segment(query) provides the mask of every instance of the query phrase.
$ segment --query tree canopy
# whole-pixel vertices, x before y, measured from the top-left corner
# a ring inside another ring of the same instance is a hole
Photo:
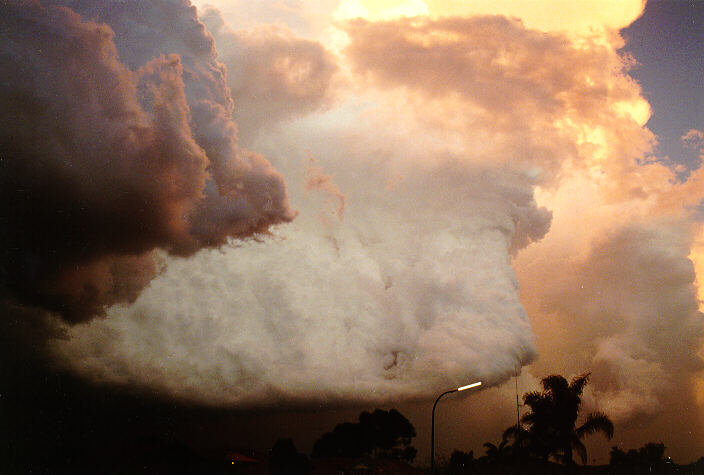
[[[272,475],[305,475],[310,473],[310,465],[308,459],[305,454],[298,453],[293,442],[289,437],[284,439],[278,439],[274,444],[270,453],[269,466],[269,470]]]
[[[530,408],[530,412],[524,415],[521,420],[528,428],[515,426],[506,430],[505,437],[514,439],[514,447],[524,451],[531,455],[547,460],[551,457],[565,464],[573,464],[573,453],[577,452],[582,462],[586,463],[587,458],[586,449],[581,440],[587,435],[600,432],[610,439],[613,435],[613,424],[606,414],[599,412],[588,413],[582,425],[576,426],[582,401],[582,394],[591,374],[586,373],[575,378],[569,384],[563,376],[551,375],[542,379],[543,390],[530,392],[524,395],[524,404]]]
[[[394,409],[388,411],[377,409],[371,413],[364,411],[359,415],[359,422],[355,423],[345,422],[336,426],[332,432],[325,433],[322,437],[315,442],[312,454],[313,458],[328,457],[356,457],[365,456],[394,458],[409,461],[414,460],[417,450],[409,444],[416,435],[415,428],[401,413]]]
[[[631,449],[626,452],[615,446],[611,448],[609,464],[613,467],[627,467],[636,468],[646,472],[656,470],[662,467],[669,459],[664,456],[666,447],[663,442],[658,443],[650,442],[637,449]]]

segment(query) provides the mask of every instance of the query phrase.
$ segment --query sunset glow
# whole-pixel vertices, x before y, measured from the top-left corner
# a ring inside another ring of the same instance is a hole
[[[428,15],[434,17],[489,15],[502,15],[519,18],[529,28],[549,32],[567,32],[578,35],[590,35],[599,34],[601,29],[614,31],[627,26],[642,14],[645,4],[644,0],[631,0],[620,2],[611,2],[607,0],[593,0],[578,3],[570,2],[560,2],[556,4],[553,0],[483,0],[477,1],[441,0],[342,0],[339,7],[340,17],[348,18],[361,17],[371,20],[385,20],[405,16],[409,17]]]

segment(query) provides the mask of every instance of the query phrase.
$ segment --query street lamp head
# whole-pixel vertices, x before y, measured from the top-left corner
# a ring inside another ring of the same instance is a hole
[[[461,391],[475,387],[479,386],[483,383],[480,381],[474,383],[459,387],[458,389],[457,387],[457,391]]]

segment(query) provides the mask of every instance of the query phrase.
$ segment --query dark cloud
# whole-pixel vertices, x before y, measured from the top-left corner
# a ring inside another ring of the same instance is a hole
[[[182,2],[127,2],[99,3],[66,2],[68,7],[45,1],[4,1],[0,18],[0,207],[2,258],[1,279],[6,296],[59,313],[69,321],[79,321],[101,313],[112,303],[133,301],[159,269],[153,253],[156,248],[178,255],[189,255],[202,248],[221,245],[230,237],[247,237],[293,218],[282,178],[264,158],[238,149],[232,107],[222,65],[216,62],[213,42],[195,16],[195,9]]]

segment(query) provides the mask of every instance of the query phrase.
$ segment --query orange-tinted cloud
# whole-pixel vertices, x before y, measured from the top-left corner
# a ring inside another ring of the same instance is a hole
[[[320,190],[328,194],[338,204],[335,208],[335,213],[341,222],[344,216],[345,201],[346,199],[339,187],[334,181],[332,176],[325,173],[321,167],[315,164],[315,161],[311,156],[307,170],[307,177],[305,185],[307,190]]]
[[[452,129],[454,133],[468,135],[467,147],[477,140],[523,152],[521,157],[501,154],[493,159],[538,167],[547,179],[567,164],[573,167],[615,170],[625,167],[650,148],[652,135],[641,127],[642,120],[640,89],[626,74],[627,63],[610,48],[596,43],[576,46],[566,37],[529,30],[516,20],[495,17],[450,18],[437,20],[407,19],[375,24],[357,19],[346,26],[351,40],[347,52],[358,73],[384,88],[408,88],[426,98],[422,103],[432,118],[434,111],[428,104],[439,104],[435,125]],[[614,162],[602,159],[604,154],[623,157]]]
[[[332,102],[331,85],[333,77],[338,68],[331,54],[319,43],[298,37],[289,29],[279,26],[265,26],[244,30],[233,30],[226,25],[219,11],[211,7],[205,9],[200,16],[212,34],[218,46],[218,58],[227,66],[228,82],[235,104],[233,116],[245,138],[250,138],[262,128],[329,106]]]

